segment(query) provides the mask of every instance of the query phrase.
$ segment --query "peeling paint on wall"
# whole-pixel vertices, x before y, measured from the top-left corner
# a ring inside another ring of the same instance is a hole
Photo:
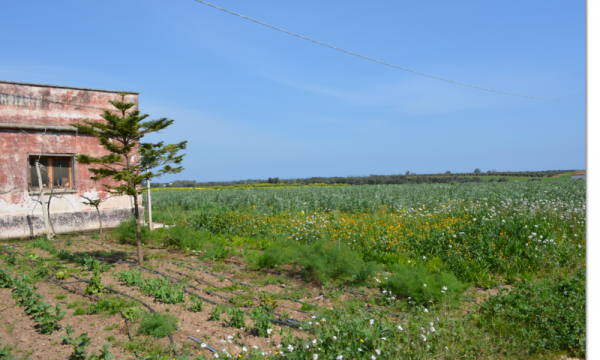
[[[37,85],[0,82],[0,124],[40,125],[49,127],[44,131],[32,130],[0,129],[0,239],[14,233],[33,233],[26,229],[27,217],[36,218],[42,214],[39,196],[30,191],[30,184],[27,154],[88,154],[94,156],[107,155],[106,151],[93,136],[71,132],[52,131],[52,126],[68,126],[72,123],[79,123],[84,120],[103,121],[99,115],[106,110],[114,109],[108,100],[121,100],[117,92],[73,88],[41,86]],[[124,214],[130,214],[133,203],[130,197],[109,197],[101,184],[110,184],[109,179],[98,182],[93,181],[87,166],[75,164],[74,176],[75,190],[66,193],[51,197],[50,216],[58,216],[56,221],[65,223],[55,225],[55,230],[59,232],[79,230],[76,226],[93,227],[94,220],[85,225],[83,221],[67,223],[69,217],[84,219],[91,210],[95,215],[95,209],[84,204],[82,196],[93,198],[109,198],[100,205],[100,209],[111,214],[113,220]],[[128,94],[125,100],[138,104],[138,94]],[[141,195],[137,200],[141,207]]]

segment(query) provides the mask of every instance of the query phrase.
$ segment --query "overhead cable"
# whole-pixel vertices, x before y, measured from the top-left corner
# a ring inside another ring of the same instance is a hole
[[[195,1],[228,13],[262,25],[297,37],[333,49],[368,60],[392,67],[430,78],[468,87],[480,90],[521,97],[545,100],[562,101],[586,101],[583,99],[567,99],[551,98],[532,96],[495,90],[459,82],[424,73],[399,66],[382,61],[356,53],[330,45],[286,30],[274,26],[254,19],[231,11],[201,0],[195,0]]]

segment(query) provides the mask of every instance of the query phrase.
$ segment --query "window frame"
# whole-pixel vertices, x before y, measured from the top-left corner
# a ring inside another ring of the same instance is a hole
[[[69,173],[70,177],[71,187],[66,189],[55,189],[60,193],[73,193],[77,191],[76,164],[75,154],[69,153],[27,153],[27,183],[28,189],[30,194],[39,194],[39,188],[33,188],[32,183],[31,172],[32,168],[31,163],[31,159],[39,157],[42,158],[68,158],[70,161],[70,171]],[[47,189],[43,189],[43,193],[49,193],[52,191],[52,187]]]

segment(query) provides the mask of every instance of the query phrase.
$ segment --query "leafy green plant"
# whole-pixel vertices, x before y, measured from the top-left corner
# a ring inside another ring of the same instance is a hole
[[[145,294],[153,296],[157,299],[164,303],[173,304],[180,303],[185,301],[185,293],[182,291],[181,286],[172,285],[167,278],[162,277],[160,278],[154,278],[146,279],[141,287],[142,290]]]
[[[93,276],[85,290],[85,294],[92,295],[100,294],[104,291],[104,287],[101,283],[102,279],[100,277],[100,266],[99,262],[96,261],[92,263],[93,269]]]
[[[240,308],[238,307],[233,307],[235,308],[228,309],[227,312],[229,319],[229,325],[235,328],[241,328],[245,327],[245,318],[244,314]]]
[[[62,311],[58,303],[55,307],[51,306],[44,311],[39,313],[35,316],[35,320],[42,323],[42,332],[46,334],[50,334],[56,330],[58,323],[66,314],[66,312]]]
[[[127,271],[129,270],[124,270],[120,272],[117,275],[120,281],[121,281],[126,284],[124,285],[131,286],[141,286],[143,285],[143,281],[142,274],[141,270],[135,270]]]
[[[192,296],[192,304],[189,309],[192,312],[201,312],[203,303],[202,300],[194,296],[193,298]]]
[[[220,305],[217,305],[211,309],[211,314],[210,319],[216,321],[220,321],[221,319],[221,315],[224,310],[224,307]]]
[[[133,308],[129,308],[124,311],[123,312],[123,316],[128,319],[127,320],[131,321],[135,321],[139,319],[141,315],[141,311],[139,308],[131,307]]]
[[[262,307],[257,307],[253,309],[250,315],[253,321],[255,329],[259,337],[265,337],[269,336],[269,329],[272,329],[270,319],[270,313],[265,308],[261,306]]]
[[[140,334],[150,335],[157,339],[165,337],[169,335],[176,330],[176,325],[175,325],[178,321],[176,317],[170,314],[152,313],[154,314],[145,314],[140,322],[140,326],[138,330]]]

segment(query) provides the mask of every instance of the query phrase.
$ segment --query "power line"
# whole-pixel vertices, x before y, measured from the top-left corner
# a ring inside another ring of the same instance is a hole
[[[195,1],[228,13],[262,25],[297,37],[333,49],[355,56],[378,63],[416,74],[439,80],[480,90],[521,97],[545,100],[562,101],[586,101],[583,99],[565,99],[549,98],[525,95],[490,89],[463,83],[439,77],[402,67],[349,51],[303,36],[245,16],[234,12],[209,3],[201,0],[195,0]]]

